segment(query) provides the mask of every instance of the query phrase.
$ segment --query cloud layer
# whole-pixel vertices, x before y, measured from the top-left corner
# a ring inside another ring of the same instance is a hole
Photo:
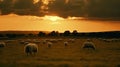
[[[47,5],[43,3],[43,0],[39,0],[38,2],[34,2],[34,0],[0,0],[0,11],[1,15],[4,15],[12,13],[20,15],[32,15],[36,16],[53,15],[57,15],[63,17],[67,17],[71,16],[78,17],[101,17],[103,18],[108,17],[106,18],[111,17],[120,17],[120,8],[119,10],[120,6],[120,0],[49,0],[49,4]]]

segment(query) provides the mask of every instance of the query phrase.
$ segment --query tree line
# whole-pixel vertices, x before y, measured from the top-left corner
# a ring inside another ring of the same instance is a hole
[[[106,32],[93,32],[85,33],[81,33],[76,30],[75,30],[71,32],[68,30],[67,30],[62,33],[57,32],[59,31],[52,31],[48,33],[43,32],[41,31],[37,34],[33,34],[32,32],[28,34],[14,34],[8,33],[6,34],[0,33],[0,39],[14,38],[28,38],[26,37],[30,38],[29,37],[33,38],[36,37],[34,38],[39,37],[73,37],[77,38],[81,37],[85,37],[98,38],[98,37],[101,38],[120,38],[120,31],[116,31]]]

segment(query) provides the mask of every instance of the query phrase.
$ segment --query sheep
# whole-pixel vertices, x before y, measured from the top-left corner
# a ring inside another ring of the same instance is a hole
[[[109,42],[108,43],[113,41],[110,39],[101,39],[105,42]]]
[[[43,44],[46,44],[48,42],[45,40],[43,40]]]
[[[66,42],[68,41],[64,42],[65,47],[68,46],[68,42]]]
[[[0,48],[7,46],[6,45],[6,43],[4,42],[0,42]]]
[[[75,39],[69,39],[68,42],[74,43],[75,41]]]
[[[107,43],[115,42],[119,42],[119,39],[103,39],[104,42],[109,42]]]
[[[63,39],[57,39],[57,41],[63,41]]]
[[[40,40],[38,39],[33,39],[30,41],[28,42],[32,42],[38,44],[40,43]]]
[[[87,41],[83,43],[83,47],[81,48],[90,48],[94,50],[95,50],[95,46],[93,42],[92,42],[88,39]]]
[[[47,39],[44,41],[48,42],[57,43],[57,39]]]
[[[38,40],[36,40],[32,42],[39,44],[41,42]]]
[[[43,44],[48,44],[48,42],[55,43],[57,43],[57,40],[55,39],[45,39],[44,41],[43,39]]]
[[[38,51],[38,46],[36,44],[32,43],[27,43],[29,44],[25,45],[24,49],[26,54],[28,55],[26,56],[31,55],[35,55]]]
[[[30,42],[26,41],[22,40],[24,41],[20,41],[20,45],[21,44],[25,45],[29,43]]]
[[[53,43],[57,43],[57,39],[50,39],[49,41]]]
[[[51,47],[53,43],[51,42],[47,42],[48,47],[50,48]]]

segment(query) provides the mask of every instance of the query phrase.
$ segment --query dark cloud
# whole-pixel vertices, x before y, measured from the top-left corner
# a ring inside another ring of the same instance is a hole
[[[1,14],[4,15],[8,14],[13,13],[20,15],[30,15],[43,16],[43,13],[39,12],[42,10],[40,8],[42,4],[42,2],[40,1],[36,3],[34,3],[34,0],[4,0],[0,1],[0,6]]]
[[[34,3],[34,0],[0,0],[0,8],[1,12],[3,15],[6,14],[13,13],[21,15],[31,15],[42,16],[47,14],[49,15],[53,14],[51,15],[58,15],[62,17],[74,16],[81,17],[81,16],[86,17],[120,17],[120,8],[119,10],[120,6],[120,0],[69,0],[69,1],[67,0],[67,2],[66,4],[66,0],[57,0],[53,1],[51,0],[49,4],[47,5],[43,4],[41,0],[38,1],[40,2]],[[43,6],[47,8],[48,9],[44,9],[40,7],[44,7]]]
[[[36,3],[34,3],[34,0],[16,0],[16,2],[14,4],[14,8],[13,9],[15,14],[24,15],[30,15],[43,16],[44,15],[41,11],[41,7],[43,3],[42,2],[41,0]]]
[[[120,3],[119,5],[120,1],[120,0],[89,0],[89,4],[87,6],[87,10],[86,10],[89,16],[102,17],[120,17],[120,8],[119,10],[120,6]]]
[[[0,2],[0,9],[3,15],[4,14],[8,14],[12,12],[12,7],[13,3],[12,5],[12,0],[3,0],[1,1]]]

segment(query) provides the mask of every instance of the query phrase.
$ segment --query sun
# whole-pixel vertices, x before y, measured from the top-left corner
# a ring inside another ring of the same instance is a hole
[[[49,20],[54,22],[59,20],[63,20],[65,19],[58,16],[49,16],[47,15],[42,18],[45,20]]]

